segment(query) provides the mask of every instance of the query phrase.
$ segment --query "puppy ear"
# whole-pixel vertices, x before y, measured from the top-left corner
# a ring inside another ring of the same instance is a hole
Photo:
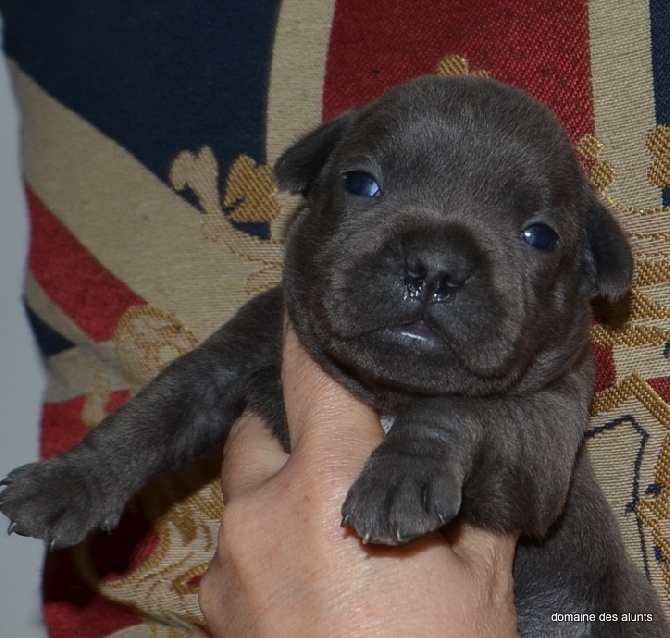
[[[609,301],[615,301],[623,297],[629,290],[632,282],[634,263],[632,252],[627,237],[618,223],[604,205],[596,200],[587,213],[585,230],[587,241],[587,246],[585,263],[586,269],[587,293],[591,298],[601,297]]]
[[[291,146],[279,157],[274,166],[274,177],[279,189],[296,194],[300,193],[305,194],[327,161],[344,132],[345,127],[352,117],[352,111],[321,125],[301,138]]]

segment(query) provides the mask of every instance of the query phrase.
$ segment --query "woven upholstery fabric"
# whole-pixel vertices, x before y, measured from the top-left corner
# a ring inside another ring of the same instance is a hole
[[[602,484],[619,520],[629,552],[656,587],[669,612],[670,588],[670,338],[670,56],[665,40],[670,24],[667,4],[574,0],[554,4],[536,0],[397,0],[275,0],[214,3],[146,0],[142,2],[2,0],[5,50],[21,110],[24,173],[32,230],[25,296],[28,315],[50,373],[41,426],[42,455],[48,457],[68,448],[178,355],[200,343],[253,294],[280,281],[282,240],[295,200],[275,193],[269,168],[286,144],[315,124],[357,104],[365,104],[399,82],[421,74],[485,74],[522,87],[553,109],[568,131],[603,199],[608,202],[631,236],[637,264],[629,321],[615,329],[598,323],[592,332],[599,373],[588,443]],[[217,455],[156,481],[131,504],[118,530],[70,550],[48,555],[43,593],[46,622],[53,638],[205,635],[197,605],[197,584],[214,549],[221,510]]]

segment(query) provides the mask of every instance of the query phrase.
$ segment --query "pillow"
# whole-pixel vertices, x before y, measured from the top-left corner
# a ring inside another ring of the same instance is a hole
[[[284,230],[295,200],[275,193],[269,170],[273,160],[298,134],[354,105],[368,102],[399,82],[420,74],[484,73],[527,90],[554,110],[568,131],[597,188],[631,235],[637,261],[630,322],[614,327],[597,323],[592,332],[599,373],[589,444],[599,478],[618,517],[628,549],[670,610],[670,494],[664,487],[670,483],[670,325],[669,202],[670,154],[670,69],[663,44],[669,18],[658,2],[613,7],[602,0],[545,3],[540,0],[464,0],[388,3],[382,0],[276,0],[259,3],[231,0],[223,4],[166,0],[135,3],[73,1],[60,3],[0,0],[5,28],[4,44],[21,110],[24,174],[32,228],[26,295],[28,314],[50,375],[41,424],[42,455],[47,457],[68,448],[172,360],[204,339],[253,294],[280,281]],[[45,618],[52,638],[204,635],[196,588],[214,548],[221,511],[217,453],[210,457],[154,482],[133,502],[118,529],[71,550],[48,554],[43,589]]]

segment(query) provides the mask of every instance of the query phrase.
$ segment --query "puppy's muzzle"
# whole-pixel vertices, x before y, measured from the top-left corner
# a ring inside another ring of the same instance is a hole
[[[472,273],[475,267],[472,251],[464,237],[450,233],[434,233],[429,237],[422,233],[420,237],[403,241],[405,256],[405,267],[404,280],[406,301],[421,301],[424,305],[444,302],[460,291]]]
[[[443,302],[460,289],[465,282],[455,278],[451,272],[441,263],[427,265],[425,259],[416,259],[406,266],[405,280],[406,292],[407,297],[411,299],[420,299],[434,303]]]

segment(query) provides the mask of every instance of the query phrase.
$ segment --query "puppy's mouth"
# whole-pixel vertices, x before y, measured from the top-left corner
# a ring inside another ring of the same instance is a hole
[[[394,334],[409,340],[413,340],[417,343],[424,345],[431,345],[438,342],[442,343],[443,341],[433,329],[428,325],[424,319],[420,319],[411,323],[390,327],[389,330]]]

